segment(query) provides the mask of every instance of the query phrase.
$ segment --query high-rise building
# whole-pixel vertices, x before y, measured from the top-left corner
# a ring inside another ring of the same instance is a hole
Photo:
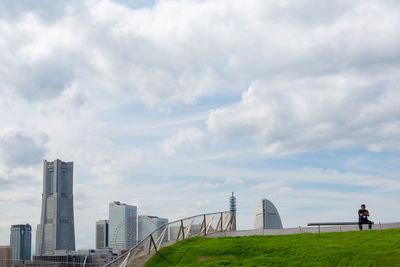
[[[168,219],[166,218],[160,218],[156,216],[139,215],[138,218],[138,242],[142,241],[147,236],[155,230],[160,227],[166,224],[168,224]],[[156,241],[161,233],[161,232],[157,232],[153,237]],[[164,240],[168,240],[168,234],[167,232],[164,236]]]
[[[135,206],[125,204],[118,201],[115,201],[109,204],[109,245],[113,250],[114,252],[118,252],[132,248],[136,244],[137,236],[137,207]]]
[[[25,225],[12,225],[11,227],[10,240],[10,245],[12,249],[12,254],[13,266],[18,266],[19,259],[20,260],[30,260],[31,258],[31,225],[27,224]]]
[[[43,161],[43,183],[42,206],[40,223],[37,227],[36,238],[36,255],[53,255],[56,250],[66,250],[71,251],[75,250],[74,214],[73,207],[73,162],[64,162],[58,159],[52,162]]]
[[[12,267],[12,263],[11,258],[12,260],[12,250],[11,246],[0,246],[0,267]]]
[[[96,249],[103,249],[108,247],[109,246],[108,235],[109,225],[109,221],[107,220],[100,220],[96,222]]]
[[[259,203],[256,210],[255,221],[255,229],[260,229],[258,228],[267,229],[282,229],[282,224],[280,216],[276,208],[272,202],[267,199],[262,199]]]

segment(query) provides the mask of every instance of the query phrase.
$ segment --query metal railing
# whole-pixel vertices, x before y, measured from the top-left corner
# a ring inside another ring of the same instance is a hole
[[[236,219],[234,213],[227,211],[220,212],[197,215],[168,223],[158,228],[149,234],[132,248],[116,259],[104,265],[104,267],[117,267],[136,266],[141,265],[140,262],[144,262],[153,254],[163,247],[188,238],[196,236],[205,236],[209,234],[217,232],[232,231],[236,231]]]

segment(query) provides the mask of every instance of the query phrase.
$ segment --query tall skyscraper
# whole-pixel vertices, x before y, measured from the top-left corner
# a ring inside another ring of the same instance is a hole
[[[109,246],[108,235],[109,225],[109,221],[107,220],[100,220],[96,222],[96,249],[103,249],[108,247]]]
[[[36,255],[53,255],[55,250],[67,250],[71,251],[75,250],[74,216],[73,207],[73,162],[64,162],[58,159],[52,162],[43,161],[43,183],[42,206],[40,223],[37,227],[36,238]]]
[[[31,258],[31,225],[27,224],[25,225],[12,225],[11,227],[10,240],[10,245],[12,249],[12,252],[13,266],[18,266],[19,259],[20,260],[30,260]]]
[[[260,229],[258,228],[267,229],[282,229],[282,224],[280,216],[276,208],[272,202],[267,199],[262,199],[259,203],[257,209],[256,208],[255,223],[255,229]]]
[[[160,218],[156,216],[139,215],[138,218],[138,243],[155,230],[163,225],[168,224],[168,219],[166,218]],[[158,232],[152,237],[156,240],[158,238],[161,233],[162,232]],[[164,240],[167,240],[168,236],[167,232],[165,236],[164,235]]]
[[[12,267],[12,263],[11,258],[12,260],[12,250],[11,246],[0,246],[0,267]]]
[[[109,245],[113,250],[115,252],[119,252],[123,250],[127,250],[131,248],[136,244],[137,236],[137,207],[121,203],[119,201],[115,201],[109,204]]]

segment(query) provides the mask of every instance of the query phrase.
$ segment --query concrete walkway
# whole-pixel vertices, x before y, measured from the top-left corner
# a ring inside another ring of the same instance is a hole
[[[318,226],[306,227],[302,227],[300,226],[295,228],[273,229],[264,229],[246,230],[242,230],[227,232],[219,232],[207,235],[206,237],[212,238],[217,237],[229,237],[240,236],[263,235],[286,235],[290,234],[313,233],[319,233],[320,230],[321,233],[330,232],[340,232],[355,231],[359,231],[358,225],[348,225],[344,226],[321,226],[319,230]],[[377,223],[372,226],[372,230],[379,230],[396,228],[400,228],[400,222],[396,222],[392,223]],[[368,225],[363,225],[364,229],[368,229]]]

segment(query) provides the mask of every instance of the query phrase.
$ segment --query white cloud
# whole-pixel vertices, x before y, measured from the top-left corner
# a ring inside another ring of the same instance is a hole
[[[73,159],[82,171],[88,171],[95,179],[96,184],[106,186],[109,184],[122,184],[131,178],[135,173],[136,168],[142,160],[142,154],[141,150],[129,145],[121,145],[105,138],[88,138],[80,146],[76,143],[77,147],[73,150],[66,153],[63,151],[60,152],[67,158]],[[55,154],[58,152],[54,152],[51,154]]]
[[[371,150],[400,150],[400,144],[397,134],[400,129],[400,109],[396,99],[400,99],[400,91],[398,87],[398,79],[395,72],[387,74],[380,73],[373,77],[358,78],[351,75],[346,76],[338,75],[315,78],[304,78],[291,81],[257,82],[253,83],[243,95],[240,103],[227,107],[210,111],[207,123],[209,132],[215,135],[235,140],[241,137],[249,137],[255,140],[261,147],[260,151],[274,155],[282,155],[294,153],[302,153],[316,150],[355,147],[364,146]]]
[[[194,191],[209,190],[213,190],[218,188],[222,186],[223,185],[222,183],[204,182],[196,182],[188,184],[185,188],[185,190],[190,191]]]
[[[23,131],[19,129],[13,128],[6,128],[0,131],[0,166],[4,167],[8,169],[12,169],[19,166],[28,166],[37,164],[40,162],[47,150],[46,146],[48,141],[48,136],[41,132],[29,132]]]
[[[73,84],[96,91],[100,88],[108,90],[122,99],[141,101],[150,106],[159,108],[174,106],[179,103],[192,104],[199,98],[212,95],[221,90],[238,91],[253,81],[274,78],[289,80],[296,76],[315,76],[341,73],[360,69],[374,73],[383,67],[397,69],[400,55],[397,48],[400,42],[398,3],[393,1],[378,2],[372,1],[360,1],[345,3],[341,1],[322,3],[315,1],[304,1],[297,3],[266,2],[261,0],[243,1],[160,1],[151,9],[133,9],[108,1],[77,1],[53,4],[43,0],[38,9],[26,3],[23,9],[17,4],[9,5],[11,9],[19,11],[18,19],[0,20],[1,73],[0,90],[16,93],[27,99],[43,99],[56,97]],[[57,10],[59,18],[51,23],[43,19],[44,13],[37,10]]]
[[[171,156],[176,154],[177,150],[186,148],[190,149],[192,148],[198,150],[205,147],[208,142],[207,137],[205,133],[196,128],[192,127],[180,131],[174,135],[164,140],[161,145],[163,150],[166,155]]]
[[[250,191],[255,191],[274,192],[274,194],[280,194],[290,192],[292,191],[292,188],[286,185],[286,183],[282,181],[272,181],[270,182],[264,182],[256,185],[250,188]]]
[[[102,184],[121,183],[133,175],[136,168],[141,159],[141,155],[140,151],[134,148],[114,147],[114,149],[112,150],[103,149],[99,154],[93,155],[91,167],[91,173],[97,177],[97,183]],[[105,153],[105,151],[109,151],[109,153]]]
[[[244,180],[240,178],[229,176],[226,179],[226,184],[235,185],[242,185],[244,184]]]
[[[42,132],[36,131],[26,131],[16,128],[5,128],[0,131],[0,212],[1,216],[0,231],[0,240],[5,244],[5,240],[9,240],[9,229],[11,224],[21,224],[30,223],[35,230],[35,223],[40,215],[40,192],[37,196],[42,187],[41,182],[41,169],[40,164],[47,150],[48,136]]]

